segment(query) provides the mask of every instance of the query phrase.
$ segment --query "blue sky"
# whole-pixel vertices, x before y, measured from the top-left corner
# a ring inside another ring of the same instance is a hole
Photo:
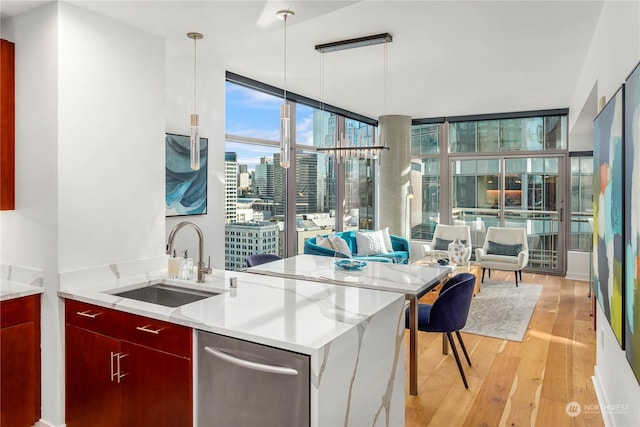
[[[283,99],[254,90],[226,82],[226,91],[225,133],[275,141],[279,141],[280,106]],[[249,169],[253,170],[260,158],[266,156],[270,157],[278,150],[273,147],[252,145],[249,150],[246,144],[226,142],[225,150],[236,152],[238,156],[238,163],[249,165]],[[313,108],[297,105],[297,124],[296,122],[298,144],[313,145]]]

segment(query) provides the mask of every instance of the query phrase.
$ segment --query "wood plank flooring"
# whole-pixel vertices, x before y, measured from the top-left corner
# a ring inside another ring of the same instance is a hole
[[[568,402],[576,402],[582,407],[598,403],[591,378],[594,372],[596,341],[587,282],[568,280],[563,277],[523,273],[523,283],[543,284],[543,288],[524,339],[522,343],[462,333],[473,366],[469,367],[461,356],[469,387],[465,390],[452,354],[442,355],[441,334],[419,332],[418,385],[418,396],[410,396],[406,387],[406,427],[438,426],[604,426],[601,414],[580,414],[574,418],[567,415],[566,409]],[[513,281],[513,273],[495,271],[491,274],[495,280]],[[406,354],[408,354],[408,332],[405,336]],[[420,302],[429,302],[428,295]]]

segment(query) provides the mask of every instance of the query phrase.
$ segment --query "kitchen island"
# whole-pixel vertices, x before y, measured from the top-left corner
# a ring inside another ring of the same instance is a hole
[[[309,425],[314,426],[400,426],[404,425],[404,298],[402,294],[317,283],[294,279],[260,276],[246,273],[215,270],[203,284],[191,282],[176,282],[179,286],[216,291],[218,295],[173,308],[111,295],[140,285],[141,278],[133,276],[63,288],[58,293],[62,298],[191,328],[195,337],[198,330],[309,356]],[[198,426],[198,400],[206,405],[206,396],[195,399],[193,424]],[[150,285],[161,278],[144,277]],[[230,288],[231,277],[236,279],[237,287]]]

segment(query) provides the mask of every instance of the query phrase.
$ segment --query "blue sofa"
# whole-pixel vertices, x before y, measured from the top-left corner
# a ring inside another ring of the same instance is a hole
[[[399,236],[390,235],[392,246],[395,251],[383,254],[364,256],[358,256],[356,239],[354,230],[334,233],[338,236],[342,237],[347,243],[354,259],[360,259],[364,260],[391,263],[396,263],[407,264],[409,259],[409,252],[410,248],[408,240]],[[316,237],[305,240],[304,249],[304,253],[307,254],[335,257],[336,251],[316,245]],[[361,230],[366,232],[371,230]]]

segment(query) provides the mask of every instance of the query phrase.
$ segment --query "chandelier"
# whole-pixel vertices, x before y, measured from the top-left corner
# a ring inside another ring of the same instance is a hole
[[[348,158],[353,157],[368,159],[378,159],[381,152],[389,149],[386,139],[380,143],[376,141],[373,135],[369,134],[366,135],[360,130],[352,128],[340,134],[333,146],[317,147],[317,152],[324,152],[335,157],[338,163]],[[387,93],[387,47],[388,43],[392,42],[392,36],[388,33],[384,33],[374,35],[316,45],[315,50],[321,53],[321,109],[324,110],[324,53],[331,52],[380,44],[384,44],[384,108],[386,113]]]

